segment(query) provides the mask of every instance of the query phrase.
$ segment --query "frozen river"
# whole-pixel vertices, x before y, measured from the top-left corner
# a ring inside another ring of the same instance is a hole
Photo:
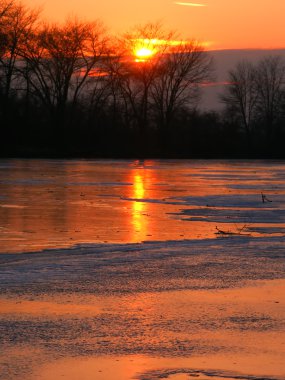
[[[0,380],[135,380],[187,380],[195,378],[202,380],[285,380],[285,162],[279,161],[97,161],[1,160],[0,168]]]
[[[218,229],[235,233],[240,231],[256,236],[267,234],[279,235],[285,233],[285,166],[285,162],[237,161],[95,161],[1,160],[0,165],[0,240],[1,252],[19,252],[72,246],[79,243],[128,243],[132,242],[214,238]],[[262,193],[267,197],[264,204],[262,200]]]

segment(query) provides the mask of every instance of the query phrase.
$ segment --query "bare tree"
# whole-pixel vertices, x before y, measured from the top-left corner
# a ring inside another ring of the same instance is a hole
[[[5,39],[1,39],[5,36],[6,32],[7,22],[9,18],[10,14],[10,11],[13,6],[14,2],[14,0],[0,0],[0,24],[1,42],[1,47],[4,40]]]
[[[124,120],[124,124],[129,127],[130,123],[130,119],[132,112],[131,102],[129,102],[129,95],[127,89],[129,88],[128,84],[129,80],[129,74],[127,68],[126,70],[125,55],[120,50],[121,46],[118,46],[116,42],[113,41],[112,46],[112,52],[107,58],[104,62],[103,66],[105,69],[107,74],[105,78],[106,87],[109,91],[108,95],[108,99],[110,110],[112,114],[113,122],[118,122],[118,114],[120,119]]]
[[[246,61],[239,62],[234,69],[229,72],[228,79],[229,84],[227,85],[225,93],[221,97],[222,102],[226,105],[228,111],[240,121],[246,133],[249,147],[251,147],[252,143],[253,124],[256,117],[256,107],[258,98],[258,94],[256,86],[256,72],[254,66],[250,63]]]
[[[205,81],[210,79],[212,66],[212,61],[208,55],[197,41],[182,41],[174,46],[169,45],[168,49],[164,53],[159,62],[159,69],[151,88],[152,99],[155,107],[155,112],[158,116],[160,126],[167,128],[178,110],[185,106],[189,107],[194,105],[199,95],[200,85]]]
[[[1,44],[1,48],[5,39],[2,37],[5,37],[6,32],[7,22],[9,19],[11,7],[12,9],[14,2],[14,0],[0,0],[0,24]],[[0,50],[1,52],[2,54],[2,50]]]
[[[18,69],[20,64],[22,53],[26,46],[29,37],[32,33],[38,20],[39,10],[30,9],[20,2],[11,2],[5,6],[6,11],[3,24],[2,33],[5,43],[2,47],[2,53],[0,58],[0,62],[2,83],[2,91],[4,99],[8,100],[12,89],[13,81],[17,81],[19,72]]]
[[[177,41],[178,36],[173,31],[165,31],[161,25],[157,24],[148,24],[137,27],[129,33],[125,35],[122,44],[124,48],[118,57],[111,78],[118,78],[116,87],[120,95],[116,94],[116,101],[118,97],[125,105],[125,115],[131,115],[143,137],[149,125],[157,123],[162,127],[169,126],[177,110],[184,106],[190,106],[199,91],[199,84],[209,78],[211,61],[206,53],[196,41]]]
[[[9,24],[9,12],[13,4],[13,1],[0,0],[0,59],[2,63],[2,61],[5,54],[6,50],[8,44],[7,27]],[[0,81],[0,90],[3,90],[2,89],[3,83],[2,85],[3,79],[1,74]],[[2,72],[2,66],[0,62],[0,68]]]
[[[265,125],[266,131],[266,136],[268,143],[270,143],[274,133],[275,125],[282,113],[282,108],[284,104],[285,97],[284,89],[285,91],[285,64],[283,60],[280,56],[268,56],[257,64],[255,75],[256,89],[258,96],[258,101],[257,105],[259,114]]]
[[[120,78],[120,87],[121,93],[127,107],[130,107],[129,111],[136,121],[140,131],[143,135],[148,126],[151,104],[151,88],[156,78],[160,73],[160,68],[162,56],[168,48],[168,44],[174,36],[173,32],[168,32],[164,30],[160,23],[148,23],[148,24],[136,27],[129,33],[125,34],[122,43],[124,48],[120,58],[120,69],[117,73]],[[140,49],[150,52],[150,57],[141,57],[137,55]]]
[[[100,76],[98,65],[106,53],[107,45],[107,39],[105,35],[105,30],[99,22],[90,23],[76,20],[68,20],[62,25],[45,25],[30,39],[24,52],[24,56],[28,70],[26,72],[27,78],[32,94],[37,97],[46,108],[55,122],[55,127],[64,127],[66,108],[69,102],[74,108],[84,87],[89,81],[93,81]]]

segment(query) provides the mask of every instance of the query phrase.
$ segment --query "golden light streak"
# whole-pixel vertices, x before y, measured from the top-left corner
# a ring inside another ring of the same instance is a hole
[[[156,46],[158,47],[161,46],[180,46],[187,45],[193,43],[193,41],[189,40],[172,40],[152,39],[135,39],[137,40],[133,40],[133,42],[136,46],[145,47],[151,49]],[[199,45],[205,47],[206,47],[212,44],[212,42],[208,41],[199,42]]]
[[[143,39],[138,39],[134,40],[135,44],[141,46],[148,47],[150,48],[156,46],[178,46],[182,44],[186,44],[190,42],[189,41],[179,40],[171,40],[153,39],[145,39],[141,38]]]
[[[135,62],[147,62],[151,60],[157,53],[166,53],[166,47],[184,47],[192,44],[196,45],[197,41],[185,40],[173,40],[155,39],[157,38],[150,39],[138,38],[131,40],[133,56],[135,57]],[[212,43],[209,41],[205,41],[203,42],[198,42],[198,44],[202,49],[205,48],[205,49],[210,47]]]
[[[145,218],[142,214],[146,205],[144,203],[140,201],[144,198],[145,191],[144,184],[144,180],[142,176],[137,172],[134,176],[133,178],[134,182],[134,191],[133,195],[135,199],[137,199],[138,200],[133,202],[133,226],[134,224],[136,230],[141,232],[141,234],[145,233],[145,224],[144,222]]]
[[[182,2],[175,2],[176,5],[186,6],[195,7],[205,7],[208,5],[198,3],[194,3]]]

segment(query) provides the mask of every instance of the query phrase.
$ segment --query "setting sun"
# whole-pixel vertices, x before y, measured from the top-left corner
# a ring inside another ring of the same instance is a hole
[[[135,57],[136,62],[144,62],[148,60],[155,55],[156,51],[156,49],[154,47],[154,42],[149,40],[140,39],[136,41],[133,53]]]
[[[135,53],[136,57],[141,58],[148,58],[150,57],[154,54],[154,50],[153,50],[149,48],[141,48],[135,51]]]

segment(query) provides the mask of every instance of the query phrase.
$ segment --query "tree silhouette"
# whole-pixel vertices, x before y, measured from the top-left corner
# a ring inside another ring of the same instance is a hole
[[[184,107],[191,107],[196,103],[200,90],[200,85],[205,81],[210,79],[212,68],[212,60],[197,41],[181,41],[180,43],[170,46],[161,59],[159,65],[158,74],[153,82],[152,89],[152,99],[155,106],[155,112],[158,118],[160,128],[168,128],[176,113]]]
[[[229,72],[229,83],[224,93],[221,97],[222,102],[225,103],[228,112],[236,117],[237,121],[243,128],[246,132],[249,148],[253,146],[252,145],[254,126],[261,132],[263,127],[267,146],[271,149],[272,141],[277,128],[280,124],[281,119],[285,102],[285,64],[280,56],[270,56],[264,58],[255,65],[245,61],[238,63],[234,69]]]
[[[149,130],[157,127],[163,130],[168,128],[176,112],[180,109],[195,103],[199,89],[199,85],[210,77],[211,65],[211,60],[198,42],[194,41],[177,41],[178,36],[173,31],[165,31],[160,24],[147,24],[135,28],[119,42],[120,49],[116,48],[117,54],[110,60],[109,75],[113,96],[116,106],[120,103],[125,115],[134,122],[140,133],[140,141],[143,146]],[[151,53],[146,57],[136,56],[135,52],[142,50]]]
[[[254,121],[256,117],[256,108],[258,96],[258,92],[256,86],[256,72],[254,66],[250,63],[246,61],[242,61],[236,65],[237,66],[228,73],[228,84],[225,92],[221,97],[221,99],[228,109],[228,111],[238,119],[246,132],[249,149],[252,147],[252,137]]]
[[[266,131],[266,138],[269,145],[271,144],[274,136],[275,128],[282,113],[282,107],[284,106],[285,98],[285,64],[283,60],[280,56],[269,56],[259,62],[256,68],[256,90],[258,95],[257,100],[257,108],[262,122],[264,122]]]
[[[29,40],[27,44],[24,56],[26,65],[26,79],[33,95],[38,98],[47,111],[59,133],[64,133],[66,118],[66,110],[68,102],[74,108],[88,81],[94,81],[97,73],[96,71],[107,49],[107,39],[105,32],[100,23],[94,23],[84,22],[75,19],[68,20],[62,25],[45,25],[34,34]]]
[[[9,99],[13,81],[17,81],[19,77],[19,69],[21,59],[26,48],[27,41],[32,33],[38,20],[39,14],[39,10],[31,10],[25,6],[21,2],[15,3],[10,5],[5,24],[4,31],[6,40],[1,59],[0,60],[3,91],[4,99]]]

